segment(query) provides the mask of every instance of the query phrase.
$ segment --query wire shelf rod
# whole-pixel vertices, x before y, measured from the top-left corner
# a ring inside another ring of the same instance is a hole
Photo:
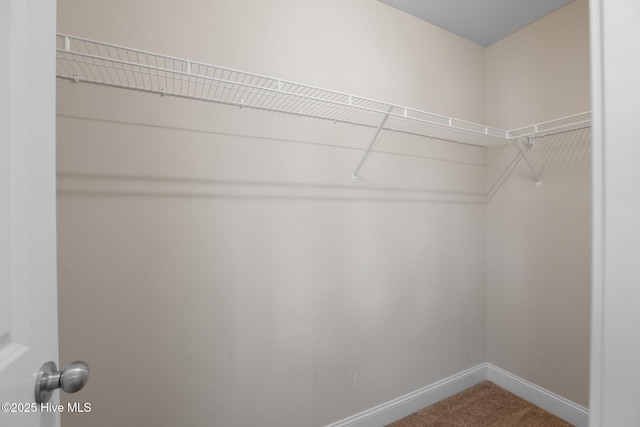
[[[402,113],[388,113],[394,116],[403,117],[409,117],[408,112],[421,113],[447,120],[452,128],[451,121],[467,124],[474,126],[479,126],[485,129],[484,134],[488,135],[488,128],[501,133],[504,132],[506,137],[507,132],[499,129],[481,125],[476,123],[460,119],[453,118],[436,113],[432,113],[366,98],[335,91],[331,91],[313,86],[300,84],[284,80],[225,67],[221,67],[181,58],[123,46],[60,33],[57,35],[65,38],[65,48],[56,50],[75,54],[105,60],[104,57],[89,54],[71,49],[71,44],[66,42],[71,39],[82,42],[94,44],[108,49],[112,48],[147,55],[153,58],[158,58],[175,61],[207,68],[213,68],[266,80],[278,82],[277,89],[270,88],[270,90],[287,93],[299,94],[282,90],[281,85],[289,85],[325,93],[346,97],[349,101],[347,103],[335,102],[339,104],[353,106],[353,99],[391,107],[402,111]],[[111,57],[107,59],[116,62],[127,63],[134,66],[149,68],[154,68],[161,71],[166,71],[178,74],[195,75],[202,77],[209,78],[209,76],[193,73],[188,73],[177,70],[120,60]],[[443,124],[433,121],[422,120],[426,123],[439,125]],[[318,98],[314,96],[308,96],[308,98],[316,98],[328,102],[334,102],[328,99]],[[370,109],[383,114],[388,114],[382,109]],[[231,82],[231,80],[218,79],[222,81]],[[234,84],[245,84],[233,81]],[[357,108],[367,108],[359,106]]]
[[[276,92],[301,98],[320,102],[333,104],[339,106],[366,110],[374,113],[385,114],[382,111],[367,107],[350,105],[342,102],[329,99],[320,98],[308,95],[274,89],[270,89],[255,85],[196,74],[191,74],[182,71],[170,70],[165,69],[148,65],[143,65],[117,59],[105,59],[95,55],[76,52],[72,54],[101,61],[130,66],[131,69],[120,68],[106,64],[85,63],[99,67],[103,67],[116,70],[135,72],[152,75],[151,73],[145,73],[142,69],[154,70],[154,71],[170,73],[184,77],[178,80],[180,82],[190,82],[189,77],[194,77],[226,84],[240,86],[247,88],[255,89],[259,91],[269,91]],[[136,88],[139,87],[130,83],[128,79],[129,77],[125,75],[127,79],[127,86],[120,83],[109,83],[103,78],[104,81],[95,81],[95,83],[105,83],[109,85]],[[89,82],[94,82],[93,80],[87,79],[80,79]],[[69,58],[60,58],[64,60],[69,61]],[[389,113],[399,117],[400,115]],[[430,122],[434,124],[440,124],[436,122]],[[63,78],[66,76],[58,76]]]
[[[309,101],[314,101],[320,105],[324,103],[344,108],[355,109],[380,116],[388,115],[400,118],[408,118],[414,122],[450,128],[457,131],[475,135],[482,135],[498,141],[503,141],[502,137],[489,134],[489,129],[502,133],[507,133],[495,128],[485,127],[475,123],[446,117],[431,113],[426,113],[431,116],[443,118],[447,120],[446,124],[430,120],[404,116],[405,108],[397,107],[402,109],[402,113],[386,113],[377,109],[360,106],[350,105],[340,101],[314,97],[297,93],[265,88],[250,84],[201,75],[191,74],[184,72],[147,65],[141,65],[117,59],[105,59],[96,55],[74,52],[75,55],[104,62],[99,64],[86,62],[82,64],[92,65],[100,71],[102,80],[99,80],[91,69],[90,72],[95,75],[93,79],[81,78],[75,78],[71,80],[103,84],[109,86],[130,88],[147,92],[165,94],[234,105],[241,105],[237,102],[225,102],[216,96],[220,88],[224,91],[229,89],[228,86],[240,86],[254,90],[264,97],[272,96],[264,92],[271,92],[289,96],[285,99],[286,105],[297,104],[303,102],[299,98]],[[180,83],[185,82],[193,82],[192,78],[202,79],[211,82],[216,82],[223,85],[216,85],[216,92],[211,99],[201,96],[197,96],[181,93],[170,93],[159,90],[148,89],[136,83],[131,82],[129,74],[125,73],[126,83],[110,83],[101,71],[101,67],[112,70],[128,72],[136,72],[143,75],[158,76],[166,73],[178,75],[180,79],[174,80]],[[481,132],[458,127],[453,124],[453,121],[483,128]],[[286,112],[292,109],[275,107],[274,109],[281,112]],[[420,110],[405,109],[417,113],[425,113]],[[126,65],[132,68],[118,67],[114,64]],[[270,107],[261,107],[261,109],[269,111]],[[318,115],[304,114],[310,117],[318,117]],[[259,108],[254,105],[245,105],[252,108]],[[67,58],[60,58],[65,61],[71,61]],[[70,77],[60,75],[57,77],[66,78]]]
[[[365,116],[383,117],[388,116],[407,119],[414,123],[445,128],[484,138],[483,142],[471,145],[485,145],[491,142],[505,142],[506,131],[440,115],[315,87],[237,70],[209,65],[199,62],[72,36],[58,34],[63,38],[62,47],[57,47],[59,67],[58,77],[150,92],[185,97],[267,110],[273,109],[277,111],[360,124],[373,125]],[[403,128],[393,130],[404,133]]]
[[[272,81],[278,82],[282,85],[290,85],[296,87],[302,88],[307,91],[312,90],[325,93],[342,96],[348,99],[358,99],[362,101],[391,106],[398,109],[406,108],[400,106],[386,103],[362,97],[357,97],[344,93],[324,89],[309,85],[296,83],[289,81],[234,69],[207,64],[199,62],[152,52],[94,40],[59,33],[58,36],[83,42],[98,45],[107,48],[114,48],[123,50],[127,52],[136,52],[151,56],[153,58],[158,58],[189,63],[203,67],[217,69],[230,73],[236,73],[240,75],[250,76]],[[212,78],[209,76],[193,73],[189,74],[179,70],[146,64],[142,64],[115,58],[100,56],[75,50],[68,48],[57,48],[56,50],[63,53],[64,52],[85,57],[89,57],[103,61],[110,61],[151,69],[185,75],[197,75],[201,77]],[[280,91],[300,96],[298,93],[281,89],[277,89],[269,88],[269,90],[276,91]],[[220,81],[231,82],[235,84],[243,84],[239,82],[231,80],[219,79]],[[448,117],[434,113],[427,114],[447,119]],[[341,104],[353,106],[352,102],[342,103]],[[408,109],[411,111],[421,112],[419,110]],[[57,59],[71,60],[67,58],[59,58]],[[465,122],[463,120],[455,119],[461,122]],[[328,98],[323,100],[330,101]]]
[[[575,130],[591,126],[591,113],[589,111],[577,114],[576,114],[523,127],[507,131],[508,139],[512,140],[519,137],[523,137],[536,136],[534,137],[549,135],[561,132],[567,130]]]
[[[57,57],[56,75],[60,78],[158,94],[288,114],[368,127],[377,130],[368,152],[382,130],[420,136],[455,143],[474,146],[485,146],[498,143],[516,143],[540,185],[540,178],[518,139],[523,137],[536,138],[585,128],[591,125],[590,112],[568,116],[508,131],[442,115],[275,78],[185,59],[73,36],[58,34],[56,45]],[[353,175],[357,177],[362,161]]]
[[[475,146],[515,143],[535,177],[537,186],[541,187],[541,179],[522,144],[522,138],[529,138],[529,145],[537,138],[591,127],[591,113],[587,112],[564,117],[508,131],[442,115],[275,78],[237,70],[63,34],[58,34],[56,41],[57,62],[56,73],[58,78],[113,87],[216,103],[295,115],[366,127],[377,130],[352,176],[354,183],[366,158],[383,130],[419,136],[454,143]]]
[[[537,135],[530,135],[536,138],[542,138],[557,135],[571,132],[579,130],[586,129],[591,127],[591,122],[587,122],[577,127],[573,127],[572,125],[570,129],[560,129],[556,131],[550,133],[545,131],[543,134]]]

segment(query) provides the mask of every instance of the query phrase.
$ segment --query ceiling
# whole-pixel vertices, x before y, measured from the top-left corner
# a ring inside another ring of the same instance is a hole
[[[380,0],[380,1],[405,12],[478,44],[486,47],[548,14],[572,1],[573,0]]]

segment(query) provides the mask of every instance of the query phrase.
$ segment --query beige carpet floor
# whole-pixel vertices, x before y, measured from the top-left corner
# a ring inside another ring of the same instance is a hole
[[[488,381],[484,381],[474,386],[391,424],[387,427],[572,427],[569,423],[520,398]]]

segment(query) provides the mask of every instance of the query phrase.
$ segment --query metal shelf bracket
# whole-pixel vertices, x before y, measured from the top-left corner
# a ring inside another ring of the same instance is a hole
[[[536,188],[542,188],[542,182],[539,174],[536,170],[531,160],[527,154],[520,140],[516,139],[514,140],[520,151],[526,161],[529,168],[536,180]],[[535,136],[529,135],[527,143],[529,147],[535,146]]]
[[[375,134],[366,150],[363,154],[359,163],[352,175],[352,182],[357,183],[358,179],[357,175],[363,164],[365,160],[378,138],[381,132],[389,117],[389,114],[386,114],[377,129]]]

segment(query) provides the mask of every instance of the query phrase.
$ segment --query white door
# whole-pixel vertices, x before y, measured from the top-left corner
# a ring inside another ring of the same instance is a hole
[[[0,0],[0,405],[0,426],[23,427],[59,426],[59,417],[55,412],[33,412],[35,376],[45,361],[58,361],[57,315],[55,204],[55,0]],[[53,401],[58,398],[56,392]]]

